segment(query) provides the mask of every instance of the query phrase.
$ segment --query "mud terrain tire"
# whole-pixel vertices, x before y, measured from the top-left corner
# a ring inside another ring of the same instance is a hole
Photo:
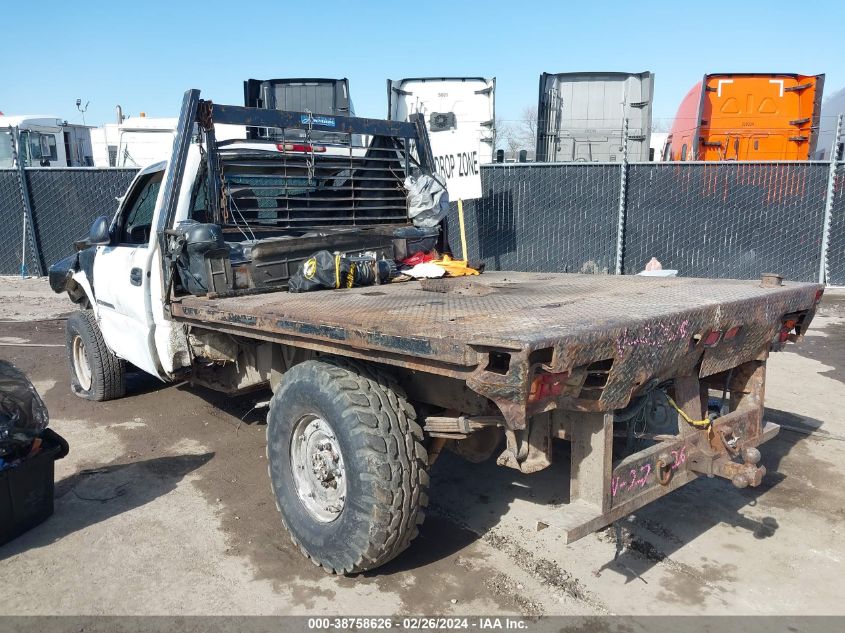
[[[126,364],[124,360],[117,357],[109,350],[103,338],[92,310],[82,310],[71,314],[66,323],[66,348],[70,373],[72,391],[81,398],[97,401],[105,401],[120,398],[125,395],[125,382]]]
[[[383,565],[408,547],[424,517],[428,488],[427,454],[422,444],[423,432],[402,389],[388,373],[375,367],[343,359],[306,360],[286,372],[271,401],[267,427],[267,457],[272,489],[284,523],[293,541],[305,556],[332,573],[357,573]],[[314,504],[324,493],[320,485],[336,495],[331,504]],[[296,442],[317,448],[311,452],[294,446]],[[326,463],[333,474],[326,475]],[[322,477],[316,485],[313,477]]]

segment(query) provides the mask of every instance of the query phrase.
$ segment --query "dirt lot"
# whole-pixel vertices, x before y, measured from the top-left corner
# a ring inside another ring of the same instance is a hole
[[[79,400],[69,391],[61,316],[71,305],[46,291],[44,281],[0,279],[0,355],[16,364],[32,378],[50,409],[51,425],[71,443],[71,455],[57,463],[55,514],[46,523],[0,549],[0,613],[5,614],[481,614],[756,614],[845,613],[841,595],[841,573],[845,551],[845,415],[845,295],[828,299],[805,342],[771,358],[767,396],[770,419],[790,427],[762,449],[769,475],[760,489],[736,490],[727,481],[701,479],[644,509],[623,523],[621,555],[612,528],[565,547],[553,529],[535,532],[535,523],[568,488],[566,462],[531,477],[489,463],[474,467],[447,453],[433,468],[432,510],[411,549],[386,567],[354,578],[330,576],[303,559],[282,529],[269,489],[265,462],[263,414],[247,399],[229,399],[201,389],[164,385],[143,376],[132,376],[128,398],[104,404]]]

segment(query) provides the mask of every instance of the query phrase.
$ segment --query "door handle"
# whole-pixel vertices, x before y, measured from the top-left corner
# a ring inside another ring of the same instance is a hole
[[[130,274],[130,283],[135,286],[141,286],[142,282],[143,273],[141,268],[136,267],[131,269]]]

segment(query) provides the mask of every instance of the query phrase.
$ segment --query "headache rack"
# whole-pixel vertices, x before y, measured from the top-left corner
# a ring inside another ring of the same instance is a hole
[[[220,184],[219,216],[213,220],[224,226],[238,223],[296,229],[304,227],[361,226],[380,224],[405,224],[408,220],[406,193],[402,184],[409,171],[410,158],[396,139],[389,139],[388,147],[347,148],[318,146],[308,138],[303,142],[294,143],[283,140],[267,143],[269,149],[256,151],[239,149],[237,145],[219,146],[216,155]]]
[[[294,232],[319,228],[407,224],[409,220],[404,180],[414,170],[431,175],[433,162],[423,117],[415,113],[408,122],[382,120],[216,104],[199,98],[200,90],[188,90],[184,96],[171,162],[166,179],[164,226],[170,226],[174,214],[188,149],[195,129],[199,133],[204,153],[202,168],[205,173],[198,179],[193,195],[193,207],[203,209],[207,220],[230,230],[250,229],[253,233],[286,230]],[[216,141],[215,128],[218,123],[273,130],[272,136],[262,139]],[[332,132],[330,136],[317,133]]]

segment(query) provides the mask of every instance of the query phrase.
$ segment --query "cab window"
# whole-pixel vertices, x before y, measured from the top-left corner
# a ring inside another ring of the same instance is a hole
[[[54,161],[58,160],[57,144],[55,138],[52,134],[44,134],[33,131],[23,131],[21,134],[21,143],[27,148],[25,154],[28,159],[27,164],[32,165],[40,164],[45,165],[50,161]]]
[[[684,161],[687,159],[687,145],[683,143],[681,150],[681,160]]]
[[[147,246],[150,238],[153,216],[158,195],[163,179],[164,171],[157,171],[143,177],[135,184],[124,205],[120,218],[119,243],[127,245]]]
[[[54,135],[50,134],[40,134],[41,153],[42,159],[46,159],[52,161],[58,160],[57,143]]]

